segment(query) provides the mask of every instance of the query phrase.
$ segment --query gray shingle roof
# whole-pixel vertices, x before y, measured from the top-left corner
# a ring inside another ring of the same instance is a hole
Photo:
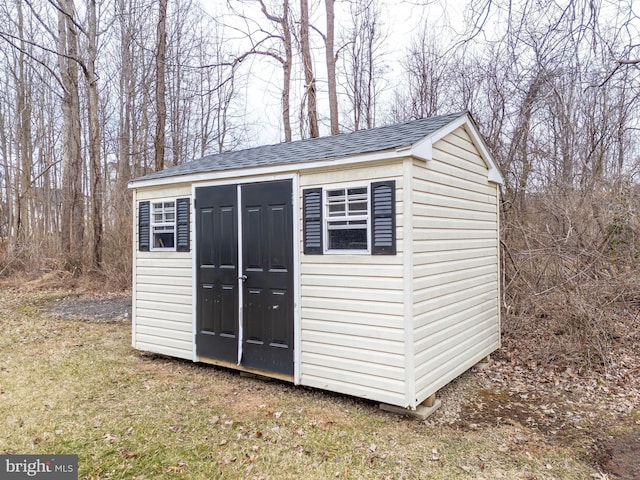
[[[309,162],[393,149],[411,145],[428,136],[467,112],[458,112],[450,114],[421,119],[405,123],[386,126],[337,135],[263,146],[237,151],[211,155],[137,178],[133,182],[202,173],[256,167],[273,166]]]

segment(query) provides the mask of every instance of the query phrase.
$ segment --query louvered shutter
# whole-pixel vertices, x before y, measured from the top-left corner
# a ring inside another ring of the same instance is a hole
[[[372,223],[371,231],[372,237],[372,254],[377,255],[396,255],[395,224],[395,181],[383,181],[371,183],[371,201]]]
[[[303,190],[303,250],[305,254],[323,254],[322,235],[322,188],[314,188]]]
[[[188,252],[190,249],[190,198],[180,198],[176,200],[176,251],[181,252]]]
[[[150,251],[150,201],[144,201],[139,203],[138,212],[138,231],[139,251]]]

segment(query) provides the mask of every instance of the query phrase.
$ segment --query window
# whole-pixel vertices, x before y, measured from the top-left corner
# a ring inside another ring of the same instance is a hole
[[[325,190],[326,226],[327,251],[343,250],[368,252],[368,249],[369,197],[368,186]]]
[[[163,250],[186,252],[190,251],[190,198],[179,198],[159,201],[141,201],[138,205],[138,242],[140,251]]]
[[[376,181],[368,185],[352,186],[341,188],[309,188],[303,190],[302,222],[303,226],[303,252],[307,255],[320,255],[332,253],[365,253],[369,252],[373,255],[396,255],[395,180]]]
[[[163,201],[161,202],[152,202],[151,217],[152,245],[152,249],[175,249],[175,234],[176,214],[175,201]]]

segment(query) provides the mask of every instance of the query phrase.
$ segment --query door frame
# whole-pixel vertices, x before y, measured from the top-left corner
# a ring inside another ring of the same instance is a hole
[[[195,223],[197,219],[195,211],[196,188],[229,185],[237,185],[236,193],[238,205],[241,205],[241,189],[243,185],[283,180],[291,180],[292,188],[292,201],[293,227],[292,231],[293,251],[293,338],[293,354],[294,368],[293,381],[296,386],[300,384],[301,333],[300,320],[300,227],[300,218],[299,181],[298,174],[292,174],[271,175],[263,177],[230,177],[219,180],[191,184],[191,190],[192,198],[191,223],[193,230],[191,237],[192,241],[192,341],[193,362],[202,361],[197,353],[196,337],[197,329],[197,303],[198,289],[197,280],[198,240],[195,234]],[[243,303],[242,280],[238,278],[239,298],[239,337],[238,360],[233,368],[245,371],[250,371],[239,363],[242,353],[243,329]],[[239,271],[242,272],[242,212],[238,209],[238,261]],[[267,376],[270,372],[260,372]]]

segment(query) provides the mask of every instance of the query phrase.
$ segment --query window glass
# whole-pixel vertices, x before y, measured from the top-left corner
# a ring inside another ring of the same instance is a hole
[[[349,250],[366,252],[369,250],[368,239],[369,205],[368,196],[368,187],[354,187],[326,190],[326,225],[327,251]]]
[[[152,221],[151,225],[152,237],[152,249],[175,249],[175,201],[166,201],[164,202],[156,202],[152,203]]]

